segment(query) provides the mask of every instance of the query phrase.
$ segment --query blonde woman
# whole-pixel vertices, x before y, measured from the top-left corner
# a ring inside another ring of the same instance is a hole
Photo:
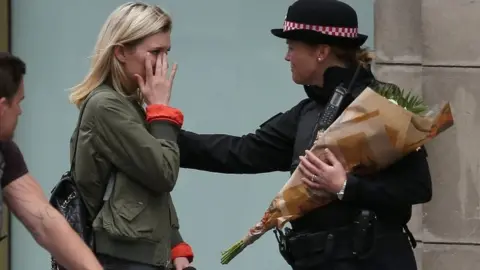
[[[72,136],[71,151],[75,159],[74,176],[91,218],[94,231],[94,249],[104,269],[127,270],[168,269],[173,266],[177,270],[188,268],[193,259],[193,251],[180,237],[177,215],[170,194],[175,185],[179,169],[179,152],[177,144],[177,135],[183,123],[183,113],[169,105],[172,83],[177,69],[174,64],[169,75],[167,56],[170,47],[171,19],[160,7],[141,3],[127,3],[114,10],[105,23],[98,37],[90,69],[87,76],[71,93],[71,102],[84,109],[79,128]]]

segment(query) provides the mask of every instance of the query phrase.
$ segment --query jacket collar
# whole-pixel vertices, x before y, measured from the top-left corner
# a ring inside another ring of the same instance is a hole
[[[355,75],[356,67],[348,68],[339,67],[331,67],[326,70],[324,74],[324,83],[323,87],[321,87],[310,85],[305,85],[304,88],[306,93],[309,98],[313,100],[322,105],[327,104],[336,87],[343,84],[346,89]],[[351,92],[354,97],[358,95],[374,78],[374,76],[369,68],[360,68],[356,79],[352,87]]]

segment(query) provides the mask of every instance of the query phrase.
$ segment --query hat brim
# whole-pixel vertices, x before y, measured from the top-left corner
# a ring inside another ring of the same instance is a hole
[[[361,47],[365,43],[368,38],[367,35],[360,34],[355,38],[351,38],[335,36],[331,36],[320,33],[315,31],[309,30],[294,30],[285,32],[283,29],[272,29],[271,32],[274,36],[284,39],[296,40],[301,41],[317,44],[322,44],[335,45],[345,47]]]

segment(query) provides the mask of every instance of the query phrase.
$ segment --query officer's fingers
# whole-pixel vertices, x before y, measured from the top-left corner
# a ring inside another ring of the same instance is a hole
[[[331,165],[335,167],[336,166],[340,164],[341,164],[334,154],[327,148],[325,150],[325,155],[326,159],[330,162]]]
[[[310,160],[305,157],[301,156],[300,159],[300,165],[302,165],[307,171],[308,172],[304,175],[307,177],[311,178],[312,175],[314,175],[318,176],[320,173],[321,172],[319,168],[313,164]]]
[[[313,172],[308,168],[304,165],[303,161],[302,163],[300,163],[298,167],[301,173],[303,174],[302,181],[308,187],[312,189],[316,189],[320,190],[325,188],[325,184],[321,179],[320,172]]]
[[[312,175],[304,166],[304,164],[303,166],[301,162],[298,166],[298,168],[303,175],[303,176],[308,177],[310,177]]]
[[[319,190],[317,189],[322,189],[322,185],[316,182],[314,182],[304,177],[300,179],[302,180],[301,181],[309,188]]]
[[[306,156],[308,160],[309,161],[317,168],[322,171],[323,171],[327,170],[329,165],[324,162],[318,157],[314,155],[311,151],[307,150],[306,151]]]
[[[313,173],[307,168],[306,167],[306,166],[301,163],[298,167],[303,176],[304,177],[309,179],[313,179],[314,177],[314,173]]]

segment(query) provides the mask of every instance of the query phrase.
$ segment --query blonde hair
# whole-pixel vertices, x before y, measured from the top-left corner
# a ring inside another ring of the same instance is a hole
[[[91,60],[90,70],[81,83],[74,87],[69,98],[72,103],[78,106],[93,90],[108,80],[113,88],[117,91],[125,95],[133,94],[128,92],[123,83],[127,82],[127,77],[120,63],[114,55],[114,46],[134,46],[147,37],[160,32],[167,32],[171,31],[172,25],[171,17],[163,10],[160,7],[139,2],[130,2],[120,6],[111,13],[102,28],[98,36],[94,50],[94,54]]]
[[[375,58],[375,57],[374,53],[367,48],[347,49],[343,49],[336,47],[332,47],[332,51],[335,56],[341,61],[344,62],[348,65],[361,65],[364,67],[368,67]]]

